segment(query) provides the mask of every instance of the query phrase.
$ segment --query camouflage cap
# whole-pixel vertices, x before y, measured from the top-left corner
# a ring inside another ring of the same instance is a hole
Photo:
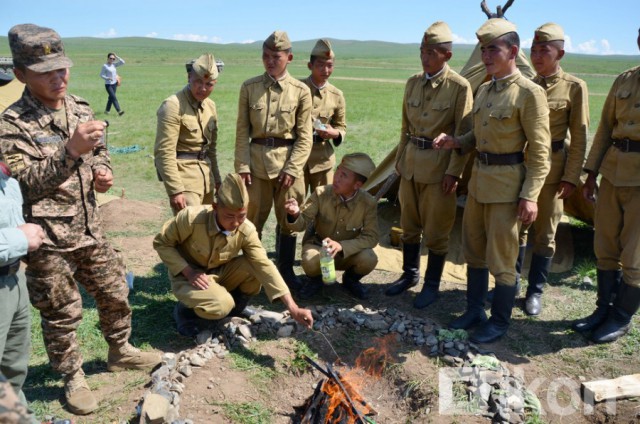
[[[31,24],[21,24],[13,27],[9,30],[8,37],[13,59],[14,66],[24,66],[28,69],[37,72],[47,72],[58,69],[68,68],[73,66],[73,62],[65,55],[63,43],[58,33],[52,29]]]
[[[449,43],[453,41],[452,33],[447,23],[441,21],[437,21],[427,28],[427,29],[424,33],[421,45],[423,46],[430,45],[445,43]]]
[[[264,41],[263,46],[271,50],[276,51],[285,51],[291,49],[292,47],[291,43],[287,34],[285,31],[276,30]]]
[[[539,43],[543,43],[553,41],[564,41],[564,32],[561,26],[557,24],[553,23],[545,23],[539,27],[535,30],[534,35],[533,44]]]
[[[344,167],[355,173],[367,178],[372,174],[376,167],[373,161],[367,154],[363,153],[351,153],[343,156],[340,166]]]
[[[502,18],[493,18],[488,20],[476,31],[476,35],[481,45],[484,46],[488,44],[497,38],[505,34],[512,32],[517,32],[516,26],[512,23]]]
[[[195,59],[187,63],[187,71],[190,72],[192,71],[202,78],[216,80],[219,74],[214,56],[210,53],[206,53]]]
[[[335,55],[332,49],[331,43],[326,39],[319,39],[316,43],[311,52],[311,56],[313,56],[328,59],[334,59]]]
[[[239,174],[233,173],[229,173],[223,180],[217,192],[218,201],[226,207],[236,210],[248,207],[249,197],[245,184]]]

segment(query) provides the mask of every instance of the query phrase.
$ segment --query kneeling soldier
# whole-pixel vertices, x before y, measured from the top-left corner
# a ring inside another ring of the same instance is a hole
[[[360,281],[362,277],[374,270],[377,263],[377,257],[373,249],[378,244],[378,229],[376,200],[361,188],[376,167],[369,156],[363,153],[352,153],[344,156],[336,171],[332,184],[318,187],[300,208],[294,197],[285,202],[288,229],[294,231],[304,231],[313,223],[313,231],[308,231],[303,239],[302,256],[302,266],[307,276],[311,278],[311,282],[304,287],[299,295],[304,298],[312,297],[322,286],[320,259],[322,242],[326,241],[331,254],[335,260],[336,269],[344,270],[343,284],[356,298],[364,299],[368,298],[368,290]]]
[[[160,233],[155,237],[153,245],[168,269],[173,291],[179,302],[174,311],[179,334],[193,338],[200,331],[199,324],[206,320],[220,320],[228,315],[235,316],[240,314],[246,306],[250,297],[258,294],[263,285],[270,301],[280,299],[290,312],[293,319],[310,328],[313,320],[310,310],[298,307],[276,267],[268,258],[254,225],[246,219],[249,197],[242,178],[237,174],[228,174],[217,191],[217,201],[210,205],[187,207],[165,223]]]

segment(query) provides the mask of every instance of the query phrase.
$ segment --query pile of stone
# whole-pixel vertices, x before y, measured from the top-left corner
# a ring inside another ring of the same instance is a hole
[[[319,305],[310,307],[314,316],[314,330],[325,333],[345,328],[360,330],[368,329],[381,335],[394,334],[406,343],[412,343],[424,350],[427,355],[440,358],[447,366],[461,370],[455,380],[465,385],[467,395],[466,412],[485,416],[498,423],[518,423],[524,421],[525,399],[530,406],[533,394],[527,392],[521,379],[511,375],[506,367],[491,354],[468,342],[464,330],[448,331],[429,318],[415,317],[408,313],[391,308],[375,310],[359,305],[349,308]],[[247,308],[244,314],[246,318],[234,317],[218,322],[215,326],[200,333],[196,339],[197,347],[177,353],[164,353],[162,366],[153,372],[150,387],[139,404],[140,424],[168,423],[177,424],[189,424],[190,420],[180,420],[180,397],[184,390],[186,380],[193,372],[193,368],[203,367],[213,357],[223,358],[237,345],[247,346],[258,336],[288,337],[304,329],[286,313]]]

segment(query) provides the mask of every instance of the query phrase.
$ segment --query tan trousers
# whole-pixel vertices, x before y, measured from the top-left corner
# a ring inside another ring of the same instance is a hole
[[[479,203],[473,196],[468,195],[463,217],[462,237],[464,254],[468,266],[474,268],[488,268],[498,284],[512,286],[516,285],[516,273],[515,266],[518,254],[519,240],[519,230],[520,222],[517,217],[517,203]]]
[[[172,278],[172,290],[177,299],[189,308],[194,309],[197,315],[202,318],[212,320],[222,319],[228,315],[235,305],[231,292],[238,289],[243,293],[252,296],[258,294],[261,288],[261,284],[253,275],[251,263],[241,255],[220,267],[213,273],[209,275],[209,288],[201,290],[194,287],[181,275]]]
[[[305,166],[304,176],[305,186],[309,194],[314,192],[316,188],[322,186],[327,185],[332,183],[334,174],[334,170],[330,169],[311,174]]]
[[[406,244],[419,244],[423,235],[425,244],[429,250],[438,255],[446,255],[448,251],[450,233],[455,222],[456,212],[456,194],[444,195],[441,184],[426,184],[418,183],[413,179],[400,178],[399,194],[401,209],[401,216],[400,223],[403,231],[402,242]]]
[[[337,270],[347,270],[351,269],[355,274],[362,276],[366,275],[373,271],[377,265],[378,259],[373,249],[365,249],[346,258],[338,257],[335,258],[335,266]],[[302,247],[302,268],[307,276],[312,277],[321,275],[320,260],[320,253],[321,247],[314,243],[305,243]]]
[[[247,217],[255,226],[261,236],[264,225],[268,218],[272,205],[274,205],[277,222],[279,224],[281,233],[289,235],[294,234],[286,228],[284,221],[286,214],[284,207],[285,201],[291,198],[295,198],[300,206],[304,200],[304,182],[303,178],[296,178],[292,186],[283,191],[277,178],[271,179],[263,179],[252,177],[252,184],[247,187],[250,198]]]
[[[603,270],[616,270],[622,268],[624,282],[631,286],[640,287],[640,226],[638,222],[640,215],[640,187],[614,187],[604,176],[601,180],[595,211],[594,225],[595,229],[594,244],[594,249],[597,259],[597,268]]]
[[[536,221],[530,226],[522,226],[520,236],[520,246],[527,245],[528,231],[532,226],[534,230],[534,238],[533,253],[539,256],[546,257],[553,257],[556,247],[555,237],[558,226],[563,214],[563,200],[559,199],[557,192],[559,184],[547,184],[543,186],[537,201],[538,209],[538,215]]]

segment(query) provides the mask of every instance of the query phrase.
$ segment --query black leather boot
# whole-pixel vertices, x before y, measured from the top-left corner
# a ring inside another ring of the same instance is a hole
[[[276,263],[279,271],[285,282],[291,291],[298,291],[302,286],[301,282],[294,272],[293,267],[297,241],[297,237],[279,233],[278,238],[279,238]]]
[[[241,317],[246,316],[245,309],[247,308],[249,301],[252,296],[241,292],[238,288],[230,293],[234,299],[235,307],[230,311],[229,316],[236,317]]]
[[[449,327],[455,329],[467,329],[477,324],[485,322],[487,318],[484,308],[484,304],[487,293],[489,276],[489,272],[487,268],[467,268],[468,277],[466,299],[467,297],[467,309],[464,314],[450,323]]]
[[[418,283],[420,278],[419,273],[421,243],[415,244],[403,244],[403,273],[400,278],[395,281],[386,289],[385,294],[388,296],[394,296],[400,294],[409,288],[416,286]]]
[[[613,296],[617,292],[620,285],[622,274],[622,270],[603,270],[597,269],[597,292],[596,309],[591,315],[573,322],[572,327],[575,331],[584,332],[590,331],[597,327],[605,321],[608,315]]]
[[[183,336],[194,338],[200,331],[199,321],[200,319],[196,314],[194,310],[185,306],[185,305],[179,302],[174,306],[173,316],[176,323],[178,333]]]
[[[471,335],[470,340],[475,343],[490,343],[500,338],[507,332],[510,322],[512,310],[514,305],[517,292],[515,286],[508,286],[497,283],[491,309],[491,317],[485,322]]]
[[[528,286],[525,299],[525,312],[530,315],[535,316],[540,314],[542,308],[541,299],[544,286],[548,280],[548,276],[552,261],[552,257],[545,257],[533,254],[529,271],[528,280]]]
[[[592,332],[591,340],[596,343],[606,343],[613,342],[627,333],[631,326],[631,319],[640,307],[640,288],[627,285],[623,281],[618,292],[616,299],[605,321]]]
[[[300,299],[304,299],[306,300],[311,298],[315,296],[322,288],[324,284],[322,280],[322,276],[314,276],[312,277],[308,277],[308,282],[302,286],[300,290],[298,295]]]
[[[430,251],[428,257],[428,262],[425,274],[424,284],[420,292],[414,300],[414,307],[418,309],[423,309],[436,301],[439,295],[439,288],[442,274],[445,263],[446,255],[438,255]]]
[[[356,298],[364,300],[368,299],[369,295],[369,289],[360,281],[363,276],[355,273],[350,269],[344,272],[342,282],[344,287]]]
[[[524,263],[526,252],[526,245],[521,245],[523,246],[519,246],[519,250],[518,255],[515,266],[516,270],[516,298],[520,292],[521,288],[521,275],[522,267]],[[492,303],[493,301],[494,291],[493,289],[488,292],[486,299],[488,303]]]

